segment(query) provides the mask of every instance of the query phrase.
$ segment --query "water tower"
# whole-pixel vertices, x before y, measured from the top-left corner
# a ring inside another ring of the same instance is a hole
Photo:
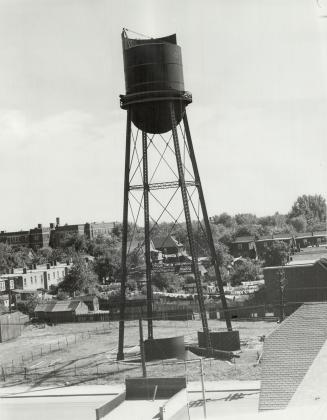
[[[232,331],[221,275],[212,237],[209,221],[186,112],[186,108],[192,101],[192,95],[184,89],[181,49],[177,44],[176,35],[159,38],[131,39],[123,29],[122,41],[125,77],[126,94],[120,96],[120,107],[127,111],[125,168],[123,216],[121,289],[118,359],[124,359],[124,325],[126,301],[126,285],[128,274],[128,257],[133,239],[133,228],[129,222],[133,221],[134,231],[141,214],[144,224],[144,240],[140,247],[144,255],[147,301],[148,340],[153,340],[153,292],[152,279],[154,266],[152,241],[156,225],[163,215],[169,215],[173,222],[173,227],[179,223],[179,216],[183,217],[183,223],[186,228],[191,271],[194,279],[202,324],[205,348],[211,348],[211,340],[205,308],[199,260],[199,255],[205,251],[199,249],[199,230],[207,245],[206,255],[213,268],[222,306],[225,311],[227,330]],[[177,211],[176,199],[180,200],[181,212]],[[152,213],[157,210],[157,217]]]

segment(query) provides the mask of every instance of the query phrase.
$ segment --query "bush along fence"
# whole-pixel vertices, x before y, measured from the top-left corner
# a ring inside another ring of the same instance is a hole
[[[11,360],[11,364],[8,365],[0,364],[0,372],[1,378],[4,382],[9,373],[20,372],[24,372],[27,364],[32,364],[35,360],[35,365],[37,365],[37,361],[45,355],[54,353],[66,349],[70,346],[76,344],[76,343],[90,338],[95,335],[102,334],[107,334],[111,332],[109,325],[104,325],[101,327],[97,327],[92,330],[87,330],[66,336],[41,345],[27,352],[22,352],[19,357]]]

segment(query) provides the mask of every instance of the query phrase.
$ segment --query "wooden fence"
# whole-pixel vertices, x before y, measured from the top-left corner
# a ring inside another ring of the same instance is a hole
[[[29,317],[19,312],[14,312],[12,313],[0,315],[0,342],[4,342],[15,338],[20,336],[25,324],[29,321]]]

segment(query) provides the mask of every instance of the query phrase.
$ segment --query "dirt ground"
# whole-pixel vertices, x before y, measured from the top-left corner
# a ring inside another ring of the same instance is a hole
[[[118,337],[118,322],[102,323],[80,323],[62,324],[40,328],[36,326],[28,326],[20,337],[9,342],[0,344],[0,386],[5,387],[27,383],[33,386],[68,385],[90,383],[102,384],[123,382],[126,376],[140,376],[142,372],[139,357],[139,330],[137,321],[128,321],[125,325],[125,360],[120,362],[116,361]],[[233,322],[233,329],[238,330],[240,334],[241,344],[241,350],[238,357],[231,362],[207,359],[204,362],[204,371],[206,380],[236,379],[241,380],[255,380],[260,378],[260,365],[257,361],[262,349],[261,336],[267,335],[276,327],[276,323],[263,321]],[[187,362],[172,360],[147,363],[147,376],[159,376],[163,374],[170,376],[177,376],[186,374],[189,381],[198,380],[199,376],[199,362],[195,355],[193,360]],[[162,338],[183,335],[187,344],[197,343],[197,331],[201,329],[201,321],[154,321],[154,338]],[[225,330],[224,321],[210,320],[209,325],[210,330]],[[146,333],[146,322],[144,322],[144,333]]]

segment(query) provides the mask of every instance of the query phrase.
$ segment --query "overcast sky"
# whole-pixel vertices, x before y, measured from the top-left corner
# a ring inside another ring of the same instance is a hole
[[[289,210],[298,195],[319,193],[326,196],[327,168],[326,164],[327,106],[326,72],[327,24],[327,1],[301,0],[155,0],[0,0],[0,194],[1,198],[0,227],[6,230],[33,226],[38,223],[47,224],[59,215],[63,223],[122,220],[125,111],[119,109],[119,94],[124,93],[124,79],[120,36],[123,26],[155,37],[176,33],[183,57],[185,86],[193,95],[194,102],[187,109],[209,214],[251,212],[260,216]]]

